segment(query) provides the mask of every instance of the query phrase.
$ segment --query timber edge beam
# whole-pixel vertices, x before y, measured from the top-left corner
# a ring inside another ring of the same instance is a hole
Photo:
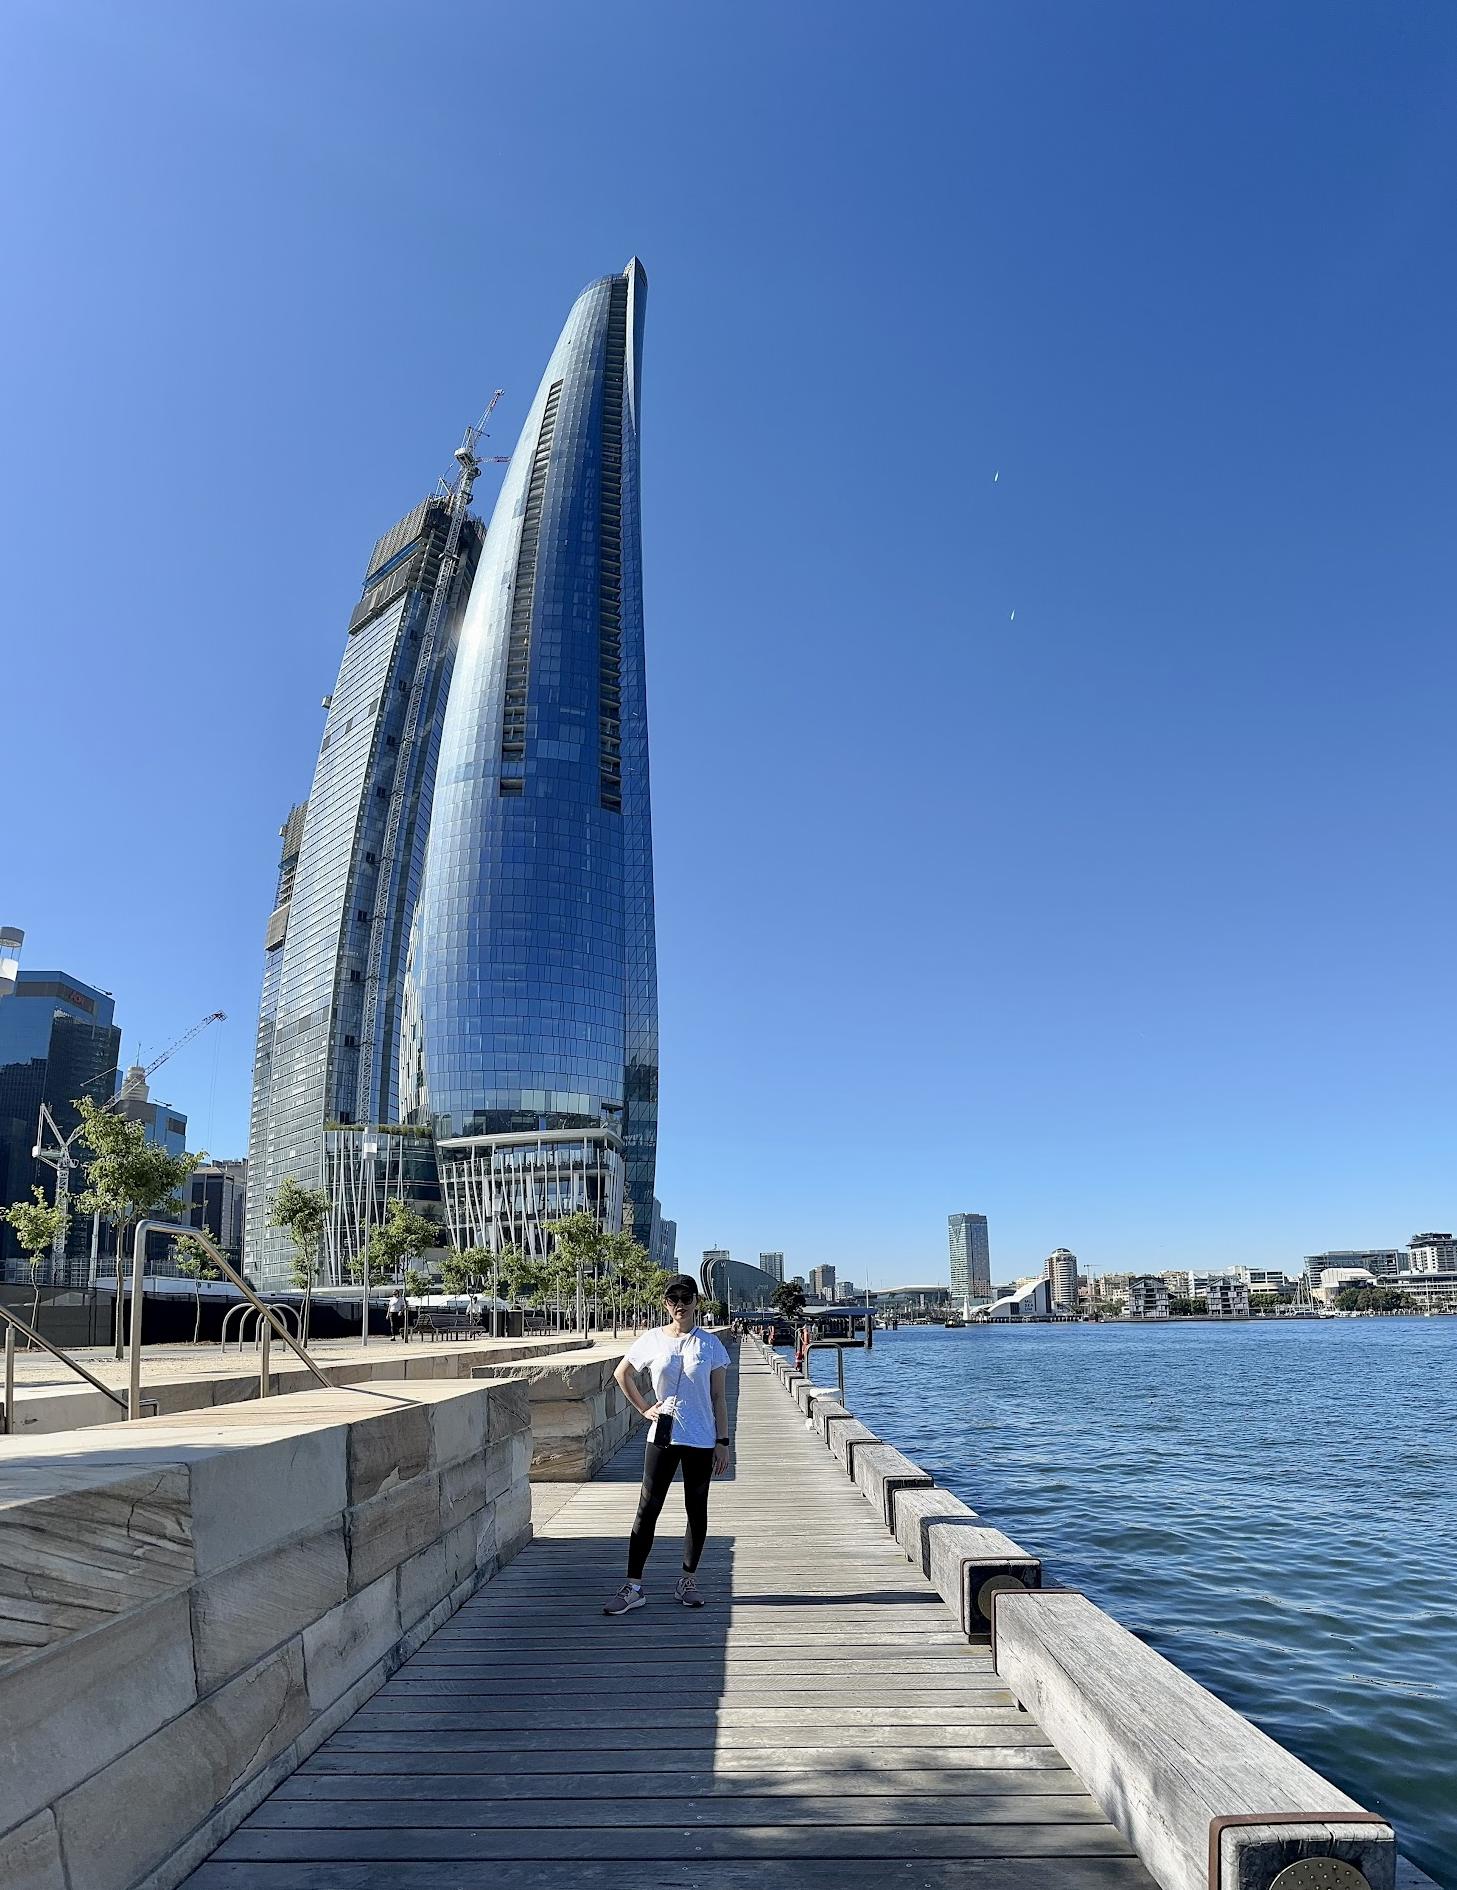
[[[992,1666],[1019,1704],[1032,1715],[1162,1890],[1300,1890],[1318,1880],[1292,1866],[1324,1863],[1329,1890],[1421,1890],[1424,1878],[1399,1858],[1390,1822],[1367,1811],[1082,1595],[1044,1582],[1043,1565],[857,1420],[843,1404],[754,1337],[791,1401],[953,1613],[968,1640],[990,1640]]]

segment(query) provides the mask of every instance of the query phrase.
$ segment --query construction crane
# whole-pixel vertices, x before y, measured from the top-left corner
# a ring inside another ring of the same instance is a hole
[[[385,833],[380,847],[366,964],[356,1083],[355,1121],[365,1124],[375,1119],[377,1026],[396,876],[397,857],[406,806],[415,799],[415,752],[420,739],[424,699],[432,684],[435,648],[441,634],[460,559],[460,543],[476,479],[484,464],[508,464],[509,455],[482,455],[476,450],[487,434],[487,424],[504,391],[496,389],[479,421],[468,429],[453,456],[459,469],[453,483],[442,477],[439,490],[448,507],[448,525],[421,640],[399,753],[396,760]]]
[[[75,1164],[70,1147],[80,1133],[80,1124],[64,1137],[48,1105],[42,1101],[38,1125],[38,1140],[32,1151],[33,1158],[51,1165],[57,1172],[55,1206],[63,1211],[52,1249],[52,1265],[62,1265],[65,1259],[71,1172]],[[142,1079],[146,1080],[175,1054],[215,1022],[225,1021],[225,1013],[218,1009],[204,1017],[167,1047],[142,1070]],[[124,1086],[101,1105],[102,1110],[112,1110],[126,1097]],[[44,1146],[48,1130],[54,1146]],[[120,1071],[113,1069],[105,1074],[115,1077]]]

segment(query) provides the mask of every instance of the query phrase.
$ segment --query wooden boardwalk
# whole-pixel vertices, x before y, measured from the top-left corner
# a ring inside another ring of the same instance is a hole
[[[985,1650],[966,1647],[947,1610],[798,1416],[764,1364],[746,1349],[736,1383],[737,1474],[713,1488],[711,1541],[700,1576],[711,1605],[693,1614],[671,1601],[683,1514],[675,1487],[648,1572],[649,1606],[621,1620],[604,1618],[600,1604],[619,1583],[643,1450],[639,1435],[598,1480],[571,1493],[519,1557],[470,1601],[187,1881],[187,1890],[618,1890],[624,1885],[672,1890],[887,1890],[1153,1890],[1152,1881],[1040,1732],[997,1682]]]

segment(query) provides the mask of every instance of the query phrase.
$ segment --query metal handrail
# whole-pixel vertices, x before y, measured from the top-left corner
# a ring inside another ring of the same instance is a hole
[[[128,1400],[115,1390],[102,1382],[76,1360],[13,1312],[0,1304],[0,1319],[5,1319],[4,1370],[4,1433],[14,1436],[15,1382],[15,1334],[17,1330],[29,1341],[38,1345],[117,1405],[130,1417]],[[159,1407],[155,1398],[141,1400],[156,1411]]]
[[[227,1308],[223,1316],[219,1342],[225,1351],[229,1321],[236,1315],[240,1319],[237,1342],[240,1355],[247,1341],[246,1322],[249,1316],[258,1317],[251,1304],[244,1302]],[[281,1316],[292,1316],[295,1321],[295,1333],[302,1339],[302,1321],[299,1309],[287,1302],[275,1302],[275,1309]],[[255,1346],[260,1343],[261,1320],[251,1333]]]
[[[195,1242],[204,1249],[212,1263],[238,1288],[325,1389],[336,1389],[300,1342],[294,1338],[272,1307],[265,1303],[204,1231],[189,1224],[175,1224],[156,1219],[146,1219],[137,1224],[133,1253],[131,1287],[131,1324],[129,1338],[129,1369],[128,1418],[138,1419],[142,1402],[140,1390],[142,1305],[141,1286],[145,1272],[147,1240],[152,1233],[169,1234]]]
[[[859,1339],[852,1336],[843,1338],[811,1337],[806,1323],[804,1351],[806,1377],[809,1371],[809,1353],[814,1349],[833,1349],[836,1354],[838,1388],[841,1404],[845,1393],[844,1358],[845,1351],[851,1349],[873,1350],[874,1314],[868,1311],[841,1314],[827,1313],[819,1316],[827,1318],[836,1317],[848,1319],[851,1336],[862,1319],[864,1327],[864,1337]]]

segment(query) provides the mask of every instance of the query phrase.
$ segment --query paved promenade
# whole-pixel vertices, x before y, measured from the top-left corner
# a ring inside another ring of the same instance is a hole
[[[1151,1879],[991,1671],[985,1651],[967,1647],[941,1603],[746,1348],[736,1384],[738,1472],[714,1487],[712,1537],[702,1573],[711,1606],[692,1614],[671,1602],[682,1502],[674,1489],[649,1571],[650,1605],[621,1621],[603,1618],[600,1603],[619,1582],[641,1459],[641,1434],[597,1481],[547,1496],[536,1540],[452,1619],[187,1881],[187,1890],[617,1890],[624,1882],[683,1890],[883,1889],[887,1882],[937,1890],[1151,1890]]]

